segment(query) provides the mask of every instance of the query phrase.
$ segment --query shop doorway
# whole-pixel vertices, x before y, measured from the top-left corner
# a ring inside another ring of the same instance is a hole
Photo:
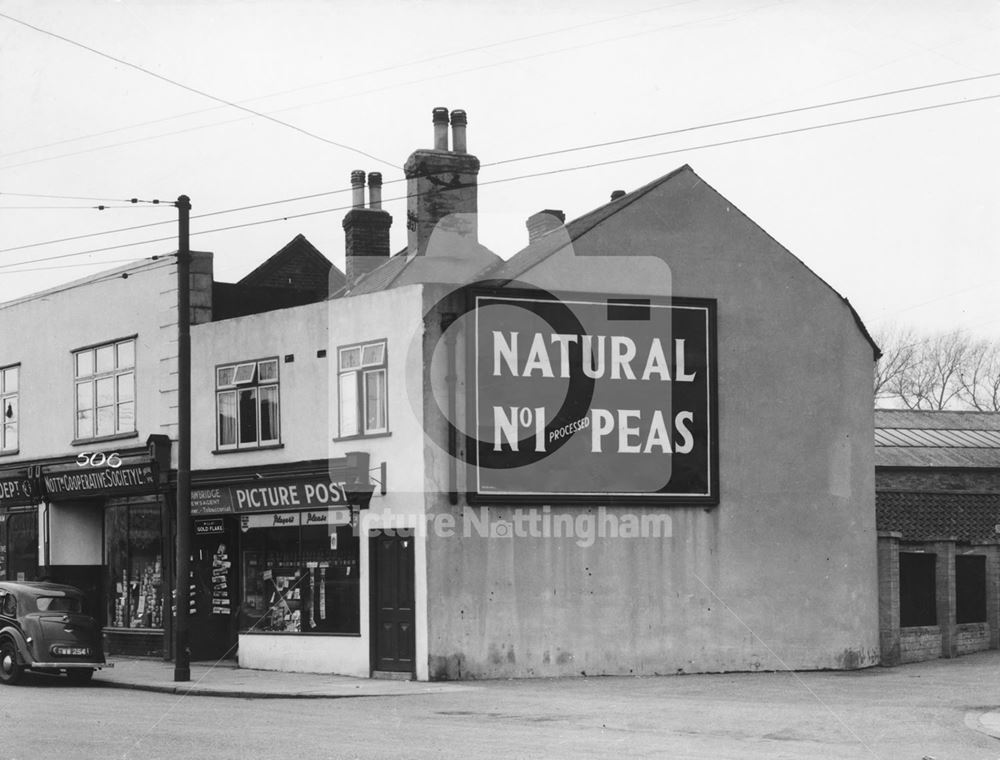
[[[414,591],[414,540],[412,531],[398,530],[387,534],[377,531],[369,540],[371,577],[371,666],[373,672],[407,673],[415,675],[415,614]]]
[[[235,659],[237,655],[236,601],[239,597],[237,586],[237,539],[234,522],[219,518],[194,521],[193,560],[191,567],[191,603],[189,644],[193,660]]]

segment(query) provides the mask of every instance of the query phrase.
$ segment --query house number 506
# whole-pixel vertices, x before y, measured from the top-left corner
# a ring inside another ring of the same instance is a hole
[[[102,452],[84,452],[77,455],[77,462],[78,466],[83,467],[89,466],[94,467],[106,466],[115,469],[119,468],[122,463],[120,456],[118,452],[113,452],[109,454]]]

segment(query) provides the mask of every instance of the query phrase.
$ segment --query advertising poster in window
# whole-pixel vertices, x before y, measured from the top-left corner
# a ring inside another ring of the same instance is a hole
[[[479,503],[528,502],[561,503],[718,503],[714,301],[689,299],[654,300],[571,295],[561,297],[506,291],[474,295],[475,327],[471,338],[470,425],[473,431],[470,499]]]

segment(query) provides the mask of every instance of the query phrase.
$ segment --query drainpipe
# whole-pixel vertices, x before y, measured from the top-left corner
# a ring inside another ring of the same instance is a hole
[[[454,506],[458,504],[457,479],[457,445],[456,426],[457,388],[457,369],[456,334],[447,332],[449,328],[456,320],[456,314],[452,313],[442,314],[441,327],[445,336],[447,371],[445,379],[448,396],[448,419],[449,503]]]

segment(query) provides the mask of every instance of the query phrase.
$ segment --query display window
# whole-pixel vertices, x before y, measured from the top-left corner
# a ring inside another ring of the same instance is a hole
[[[16,581],[32,581],[38,579],[38,510],[33,508],[28,510],[12,511],[0,515],[0,578]]]
[[[109,502],[105,512],[105,562],[107,574],[107,619],[109,627],[139,629],[162,629],[164,609],[163,540],[163,524],[160,504],[155,501],[117,501]]]
[[[243,516],[241,545],[242,599],[240,618],[240,632],[360,634],[360,588],[358,575],[359,541],[350,525],[303,524],[307,521],[297,513]]]

